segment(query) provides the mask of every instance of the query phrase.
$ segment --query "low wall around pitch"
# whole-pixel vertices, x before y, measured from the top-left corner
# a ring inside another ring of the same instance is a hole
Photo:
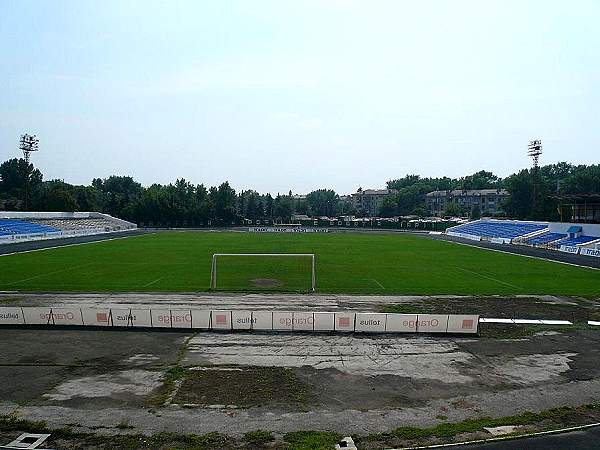
[[[0,325],[25,326],[29,325],[42,326],[86,326],[110,328],[164,328],[228,331],[246,330],[296,332],[339,332],[376,333],[447,333],[474,334],[478,333],[479,315],[471,315],[390,314],[386,313],[338,312],[284,311],[220,310],[182,309],[172,309],[138,306],[134,308],[118,307],[114,308],[68,307],[0,307]]]

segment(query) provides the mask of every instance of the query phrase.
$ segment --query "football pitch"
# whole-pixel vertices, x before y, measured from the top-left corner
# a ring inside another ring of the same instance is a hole
[[[0,257],[0,291],[76,291],[87,292],[112,291],[193,292],[210,290],[211,258],[214,253],[314,253],[316,257],[316,287],[318,293],[333,293],[431,295],[435,294],[478,295],[544,294],[595,297],[600,296],[600,271],[476,248],[414,235],[396,233],[374,234],[361,233],[267,234],[232,232],[164,232],[108,241],[43,250]],[[292,262],[254,258],[244,259],[235,257],[230,261],[219,262],[220,289],[255,292],[284,291],[300,291],[311,275],[305,259]]]

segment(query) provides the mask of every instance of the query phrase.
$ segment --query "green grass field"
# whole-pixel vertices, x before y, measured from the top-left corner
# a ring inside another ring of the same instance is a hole
[[[600,296],[600,271],[480,249],[408,234],[367,234],[351,233],[309,234],[265,234],[222,232],[166,232],[110,241],[38,251],[0,257],[0,290],[7,291],[205,291],[209,289],[212,253],[316,253],[317,292],[379,294],[540,294]],[[295,290],[295,284],[286,278],[285,269],[263,274],[255,265],[248,266],[238,262],[229,267],[231,277],[244,289],[246,283],[249,290]],[[253,288],[250,280],[257,278],[277,278],[282,286]]]

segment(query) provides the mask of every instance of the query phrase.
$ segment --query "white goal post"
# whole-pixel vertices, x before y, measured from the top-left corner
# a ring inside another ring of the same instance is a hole
[[[315,292],[316,286],[315,261],[315,254],[311,253],[214,253],[212,259],[210,289],[216,289],[217,279],[217,261],[219,257],[304,257],[311,258],[311,288],[312,292]]]

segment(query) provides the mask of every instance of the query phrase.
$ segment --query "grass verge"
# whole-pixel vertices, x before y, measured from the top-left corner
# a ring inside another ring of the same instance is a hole
[[[261,430],[258,430],[245,433],[243,437],[243,441],[248,442],[246,443],[257,445],[269,443],[275,439],[272,432],[268,431]]]
[[[342,437],[342,435],[333,432],[321,431],[295,431],[284,435],[283,440],[288,444],[284,448],[287,450],[331,450],[334,446]]]
[[[55,448],[93,448],[99,450],[118,449],[140,450],[163,449],[199,450],[260,449],[291,450],[331,450],[343,435],[328,431],[297,431],[286,433],[282,438],[276,438],[270,431],[258,430],[246,433],[243,437],[238,439],[215,432],[200,435],[165,432],[156,433],[149,436],[138,434],[128,434],[106,435],[73,431],[72,428],[51,429],[45,422],[28,421],[13,415],[0,415],[0,437],[8,437],[11,432],[13,437],[18,433],[48,433],[52,436],[47,444]],[[454,423],[442,423],[432,427],[400,427],[386,433],[363,436],[352,436],[361,450],[366,450],[413,445],[424,445],[490,437],[483,428],[510,425],[524,426],[523,432],[533,432],[554,430],[569,426],[581,425],[600,422],[600,404],[589,404],[576,407],[560,407],[538,412],[527,412],[517,415],[499,418],[485,417],[470,419]]]
[[[180,365],[185,355],[189,345],[189,342],[196,336],[197,332],[188,337],[178,351],[175,362],[165,373],[162,386],[146,401],[147,406],[154,408],[164,406],[167,401],[173,396],[177,387],[177,383],[185,377],[186,373],[185,369]]]
[[[546,431],[561,428],[567,426],[582,425],[600,420],[600,404],[589,404],[576,407],[560,407],[538,412],[531,412],[527,411],[522,414],[498,418],[484,417],[466,420],[454,423],[442,423],[432,427],[424,427],[424,428],[408,426],[397,428],[388,433],[370,435],[355,438],[356,442],[360,444],[360,448],[371,449],[380,448],[380,445],[397,446],[419,444],[432,444],[452,442],[458,436],[462,439],[481,438],[480,433],[486,433],[484,428],[488,427],[511,426],[520,426],[527,427],[525,432]],[[515,437],[520,433],[514,433]]]

